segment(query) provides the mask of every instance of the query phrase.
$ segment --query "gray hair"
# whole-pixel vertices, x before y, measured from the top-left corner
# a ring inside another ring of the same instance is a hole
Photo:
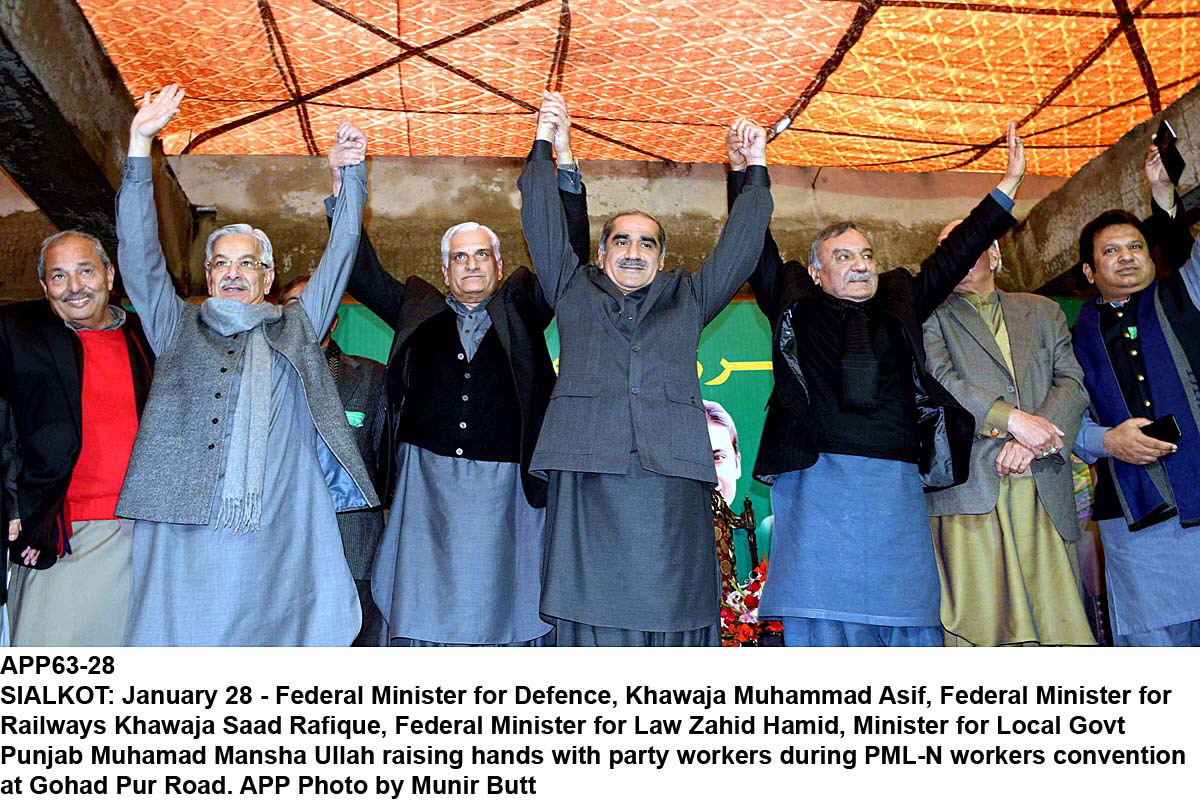
[[[811,245],[809,253],[809,266],[819,271],[821,267],[818,254],[820,245],[824,242],[852,230],[860,233],[869,240],[862,228],[855,221],[840,221],[827,226],[818,232]]]
[[[599,251],[604,251],[615,220],[624,216],[637,215],[648,218],[658,226],[659,236],[660,258],[666,258],[666,237],[665,230],[660,221],[653,216],[638,209],[627,209],[619,212],[610,217],[603,225],[598,246]]]
[[[259,247],[261,261],[267,269],[274,269],[273,249],[270,241],[266,234],[261,230],[244,223],[225,225],[213,232],[207,239],[205,247],[205,261],[212,261],[214,243],[221,237],[227,235],[239,235],[252,237],[257,243]]]
[[[449,264],[450,243],[455,234],[477,230],[481,230],[487,234],[491,243],[493,260],[497,263],[501,261],[499,240],[495,233],[487,226],[474,222],[468,221],[450,227],[444,234],[441,241],[442,266],[447,269]]]
[[[74,236],[83,238],[92,243],[96,250],[101,263],[106,270],[112,270],[112,264],[100,240],[91,234],[76,230],[65,230],[45,238],[41,243],[37,268],[39,280],[45,281],[45,255],[49,248],[63,238]]]

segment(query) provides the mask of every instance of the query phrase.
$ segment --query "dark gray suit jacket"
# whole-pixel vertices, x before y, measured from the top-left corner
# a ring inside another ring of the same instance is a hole
[[[386,412],[385,367],[376,361],[342,352],[335,341],[331,340],[326,350],[326,356],[363,462],[382,499],[384,490],[378,488],[380,477],[381,442],[385,427]],[[367,510],[339,513],[337,517],[347,563],[354,579],[369,580],[376,551],[383,529],[383,511],[381,507]]]
[[[1038,295],[998,292],[1016,377],[1012,376],[991,331],[969,301],[954,292],[925,323],[923,332],[928,371],[974,416],[976,427],[968,481],[960,485],[925,495],[931,515],[984,514],[996,508],[1000,480],[993,464],[1007,438],[982,434],[988,412],[996,401],[1006,401],[1029,413],[1044,416],[1064,431],[1063,444],[1072,445],[1089,399],[1082,383],[1082,371],[1074,356],[1064,314],[1056,302]],[[1039,497],[1063,539],[1073,541],[1079,538],[1071,467],[1066,454],[1033,461],[1032,470]]]
[[[641,303],[631,340],[619,334],[606,309],[614,292],[595,266],[582,266],[568,238],[568,225],[558,193],[556,173],[549,142],[536,142],[520,180],[523,229],[540,285],[557,318],[560,343],[559,373],[532,462],[535,475],[551,470],[625,474],[631,450],[636,447],[643,467],[658,474],[715,484],[716,478],[696,369],[697,346],[701,330],[721,311],[754,270],[773,208],[765,169],[752,170],[711,255],[697,273],[676,270],[659,272]]]

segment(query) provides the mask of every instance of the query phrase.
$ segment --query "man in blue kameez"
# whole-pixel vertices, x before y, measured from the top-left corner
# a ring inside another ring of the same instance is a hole
[[[772,484],[773,523],[769,570],[758,615],[784,621],[784,643],[791,646],[941,646],[940,591],[922,489],[954,486],[965,479],[974,427],[972,418],[926,371],[921,325],[962,279],[989,245],[1014,222],[1010,210],[1025,167],[1022,145],[1010,125],[1007,170],[1001,182],[935,250],[915,277],[902,268],[879,274],[870,241],[852,221],[826,226],[813,242],[807,267],[783,261],[769,232],[751,283],[759,304],[772,322],[775,387],[770,400],[754,476]],[[744,163],[730,147],[730,194],[738,188]]]
[[[196,306],[176,297],[158,240],[150,157],[153,138],[177,112],[184,92],[172,84],[152,98],[149,92],[132,123],[129,153],[117,202],[118,253],[126,288],[140,314],[158,363],[117,509],[118,516],[134,519],[132,600],[124,641],[131,645],[349,645],[360,628],[357,592],[344,557],[335,512],[379,505],[319,345],[343,294],[356,251],[365,196],[365,140],[343,122],[334,149],[346,162],[328,248],[296,306],[280,307],[263,301],[275,276],[271,243],[263,232],[241,223],[221,228],[207,240],[205,266],[210,298]]]

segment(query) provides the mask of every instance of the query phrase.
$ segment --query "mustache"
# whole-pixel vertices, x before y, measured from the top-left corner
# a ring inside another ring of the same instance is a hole
[[[871,276],[871,272],[867,271],[852,271],[847,273],[846,278],[846,282],[863,281],[870,281]]]
[[[227,278],[221,280],[219,284],[219,290],[235,289],[244,290],[248,290],[248,284],[245,280],[238,278]]]
[[[61,301],[66,302],[70,302],[78,300],[91,300],[96,296],[93,292],[86,290],[81,290],[76,292],[67,294],[61,297]]]
[[[617,262],[617,267],[625,269],[634,269],[643,270],[648,267],[648,263],[646,260],[637,258],[620,258]]]

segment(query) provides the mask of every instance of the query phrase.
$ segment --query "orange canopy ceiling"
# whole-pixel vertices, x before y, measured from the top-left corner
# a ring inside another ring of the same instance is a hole
[[[368,132],[373,155],[521,156],[533,135],[532,111],[545,87],[564,92],[576,127],[572,145],[578,158],[723,162],[723,128],[736,113],[770,125],[787,114],[793,125],[771,144],[770,159],[776,163],[911,171],[1004,169],[1003,126],[1017,120],[1033,174],[1069,175],[1131,128],[1194,86],[1200,69],[1188,54],[1200,31],[1200,0],[1012,0],[1004,2],[921,0],[453,0],[80,0],[80,4],[134,96],[178,80],[189,96],[163,137],[169,153],[310,154],[326,151],[339,118],[346,114]]]

